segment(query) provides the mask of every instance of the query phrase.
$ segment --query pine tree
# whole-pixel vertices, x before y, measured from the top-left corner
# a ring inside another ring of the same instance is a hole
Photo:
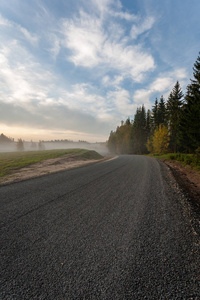
[[[192,79],[190,84],[188,85],[186,94],[185,99],[186,102],[183,108],[183,111],[180,120],[180,126],[179,139],[180,145],[184,151],[189,152],[194,152],[200,145],[200,52],[196,62],[194,63],[193,72],[194,79]]]
[[[154,129],[158,127],[159,126],[158,115],[158,100],[156,97],[155,104],[153,107],[152,112],[152,121],[154,128]]]
[[[151,133],[151,111],[148,109],[146,116],[146,132],[148,138]]]
[[[131,125],[130,117],[129,119],[128,117],[125,123],[125,125]]]
[[[132,140],[133,146],[132,144],[133,153],[139,154],[146,153],[147,153],[146,142],[147,142],[146,123],[146,114],[144,104],[143,106],[138,108],[135,115],[133,124],[132,133]]]
[[[18,140],[16,147],[17,145],[17,150],[20,151],[24,151],[24,144],[21,138],[19,139]]]
[[[155,131],[154,122],[152,115],[151,109],[147,111],[146,120],[146,128],[147,138],[146,147],[148,152],[153,153],[153,144],[152,144],[154,132]]]
[[[182,97],[183,99],[183,95],[179,82],[177,81],[169,96],[167,103],[167,116],[169,129],[170,137],[170,143],[171,149],[175,152],[177,152],[178,137],[179,125],[180,118],[182,110],[183,102]]]
[[[161,96],[158,106],[158,114],[157,112],[158,118],[158,125],[166,125],[166,111],[165,102],[163,96]]]

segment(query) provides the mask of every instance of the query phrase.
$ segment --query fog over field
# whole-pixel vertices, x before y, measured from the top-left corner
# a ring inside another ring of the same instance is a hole
[[[23,142],[23,151],[36,151],[46,150],[67,149],[73,149],[78,148],[90,150],[94,150],[100,154],[103,155],[107,155],[108,153],[108,149],[106,143],[98,143],[78,142],[71,142],[73,141],[67,142],[63,141],[53,142],[54,141],[47,142],[49,141],[43,142],[25,142],[27,141]],[[18,142],[12,141],[14,142],[6,143],[0,143],[0,152],[12,152],[19,151],[17,146]]]
[[[45,150],[60,149],[71,149],[78,148],[90,150],[94,150],[99,153],[99,154],[104,155],[108,154],[108,149],[106,143],[96,143],[78,142],[73,142],[69,143],[61,142],[44,142],[44,144]]]

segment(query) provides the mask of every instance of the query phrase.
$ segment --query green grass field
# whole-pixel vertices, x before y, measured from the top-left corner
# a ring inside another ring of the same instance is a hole
[[[103,158],[100,154],[95,151],[91,150],[79,149],[69,149],[65,150],[54,150],[34,151],[14,152],[0,153],[0,177],[11,174],[17,170],[24,167],[28,166],[32,164],[40,162],[48,159],[60,157],[64,155],[68,155],[70,157],[76,158],[77,160],[86,159],[99,159]]]

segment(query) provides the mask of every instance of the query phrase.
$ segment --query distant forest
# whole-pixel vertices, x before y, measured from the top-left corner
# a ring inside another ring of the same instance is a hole
[[[144,105],[138,108],[133,120],[129,118],[125,121],[121,121],[121,126],[117,127],[116,131],[111,131],[108,141],[108,147],[110,152],[120,154],[142,154],[153,153],[157,154],[174,152],[193,153],[196,151],[200,152],[200,51],[199,56],[194,64],[193,71],[194,78],[190,80],[190,84],[188,84],[186,93],[184,97],[179,81],[177,81],[169,95],[169,96],[166,102],[162,95],[159,100],[157,98],[154,105],[151,110],[146,111]]]
[[[7,137],[7,136],[2,133],[1,135],[0,133],[0,152],[13,151],[25,151],[23,150],[31,151],[40,150],[61,149],[66,149],[73,146],[74,148],[78,147],[78,148],[82,147],[87,148],[91,148],[92,144],[94,149],[95,147],[96,146],[100,147],[100,145],[104,148],[106,143],[90,143],[86,141],[83,140],[75,141],[67,139],[57,140],[39,140],[39,142],[29,141],[25,141],[20,138],[15,142],[14,138]]]

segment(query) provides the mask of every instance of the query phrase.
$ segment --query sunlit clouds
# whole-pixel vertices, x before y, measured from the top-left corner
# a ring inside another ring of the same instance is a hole
[[[144,104],[147,109],[151,107],[156,97],[167,96],[178,79],[184,89],[191,73],[189,68],[197,55],[196,50],[190,62],[180,64],[176,63],[176,58],[169,60],[163,54],[165,45],[161,45],[158,50],[158,41],[163,34],[162,44],[170,44],[169,28],[162,24],[166,12],[162,10],[158,0],[154,8],[151,0],[147,6],[145,1],[135,1],[128,5],[121,1],[107,0],[71,1],[53,1],[45,5],[43,1],[29,2],[25,3],[21,0],[17,0],[8,5],[7,1],[3,0],[0,4],[0,130],[15,138],[20,137],[28,139],[28,132],[33,139],[44,139],[56,139],[56,133],[60,133],[63,137],[78,140],[83,138],[92,141],[105,141],[108,137],[110,131],[116,127],[122,119],[133,116],[138,106]]]

